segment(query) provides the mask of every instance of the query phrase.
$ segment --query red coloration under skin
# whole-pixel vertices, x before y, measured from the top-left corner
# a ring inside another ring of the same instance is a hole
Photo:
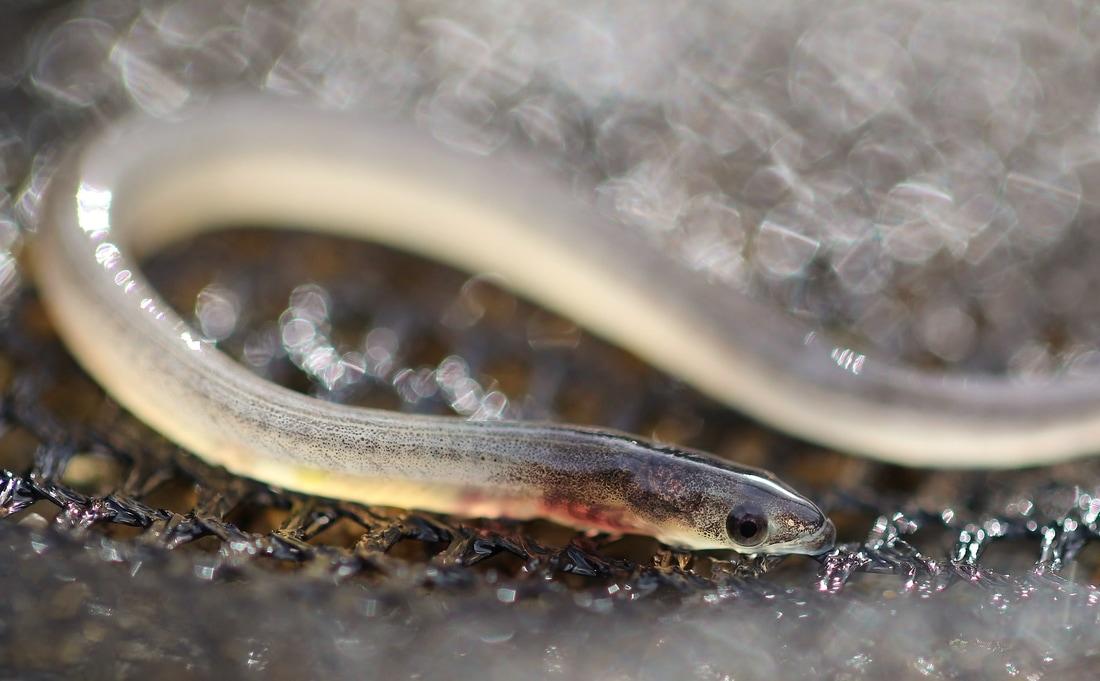
[[[604,532],[611,534],[645,534],[649,533],[635,517],[624,509],[595,504],[589,504],[579,501],[563,500],[559,502],[544,500],[540,505],[540,515],[566,525]]]
[[[567,499],[549,500],[544,499],[532,505],[529,499],[502,500],[476,491],[467,491],[462,496],[461,505],[469,510],[469,516],[487,515],[523,519],[535,517],[549,519],[566,526],[614,534],[649,534],[651,530],[648,525],[639,521],[636,516],[625,509]]]

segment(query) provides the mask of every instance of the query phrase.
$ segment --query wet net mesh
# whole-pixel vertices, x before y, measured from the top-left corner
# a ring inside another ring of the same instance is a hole
[[[135,105],[162,114],[198,90],[202,61],[174,70],[150,44],[184,50],[181,36],[195,31],[216,85],[261,78],[267,89],[301,87],[340,66],[301,58],[289,72],[271,38],[238,55],[223,33],[268,20],[272,37],[294,25],[287,7],[258,4],[222,7],[165,5],[156,12],[104,1],[71,7],[25,4],[4,10],[0,31],[9,37],[0,58],[0,183],[0,223],[7,250],[2,269],[6,317],[0,332],[0,678],[53,678],[79,671],[93,678],[182,678],[263,673],[279,678],[435,677],[762,678],[1038,678],[1087,675],[1099,653],[1100,551],[1100,464],[1089,460],[1006,473],[918,471],[874,463],[803,443],[750,422],[561,319],[504,292],[491,277],[467,275],[374,245],[263,230],[260,224],[178,245],[147,262],[144,270],[172,304],[233,357],[273,381],[328,399],[383,408],[481,418],[544,418],[614,427],[696,447],[771,470],[820,502],[837,524],[842,545],[825,557],[765,560],[676,552],[644,538],[589,536],[543,522],[471,521],[301,496],[229,475],[181,451],[120,409],[75,365],[55,336],[17,256],[54,149],[80,131]],[[461,146],[492,144],[494,128],[469,125],[486,112],[464,100],[450,104],[466,118],[431,118],[436,134]],[[469,52],[480,38],[442,29],[427,4],[409,30],[428,25]],[[776,256],[775,267],[789,267],[797,249]],[[942,361],[957,346],[924,348]],[[83,64],[79,57],[99,49],[104,62]],[[353,96],[337,81],[323,96]],[[496,74],[496,86],[507,92],[510,74]]]

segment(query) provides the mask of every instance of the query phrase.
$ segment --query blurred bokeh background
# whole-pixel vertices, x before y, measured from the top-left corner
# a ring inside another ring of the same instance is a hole
[[[0,377],[3,389],[0,448],[0,658],[9,677],[180,678],[257,674],[281,678],[516,676],[567,678],[1046,678],[1088,675],[1099,651],[1100,466],[1091,461],[1001,473],[917,471],[871,463],[795,441],[734,414],[561,319],[507,294],[492,276],[464,274],[375,246],[249,229],[179,245],[148,262],[147,274],[198,329],[255,372],[305,392],[345,402],[477,418],[543,418],[614,426],[769,468],[819,499],[839,524],[843,547],[820,561],[801,557],[773,564],[722,555],[680,555],[643,539],[590,538],[543,523],[466,522],[302,497],[230,477],[177,450],[125,414],[76,368],[51,332],[20,259],[56,158],[82,135],[134,109],[166,119],[221,94],[258,91],[377,118],[409,120],[437,143],[474,157],[515,154],[573,187],[578,198],[667,255],[666,264],[723,290],[752,296],[872,354],[934,371],[1004,375],[1015,381],[1048,381],[1098,365],[1097,200],[1100,195],[1100,10],[1085,2],[563,3],[334,0],[327,2],[23,2],[0,4]]]

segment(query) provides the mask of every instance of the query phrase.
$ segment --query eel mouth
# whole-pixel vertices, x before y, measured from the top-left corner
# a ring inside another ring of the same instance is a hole
[[[836,529],[834,524],[830,519],[826,518],[824,522],[817,532],[808,539],[803,545],[804,551],[799,552],[808,555],[816,555],[827,552],[833,549],[836,541]]]
[[[802,537],[792,541],[774,545],[765,548],[761,553],[779,554],[818,555],[832,550],[836,541],[836,528],[832,521],[826,518],[818,530],[808,537]]]

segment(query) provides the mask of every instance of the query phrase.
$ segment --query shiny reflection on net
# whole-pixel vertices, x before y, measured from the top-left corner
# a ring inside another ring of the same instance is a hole
[[[211,283],[201,290],[196,299],[194,309],[194,314],[204,335],[211,340],[217,341],[223,340],[233,334],[239,321],[241,309],[239,296],[230,288],[217,283]]]
[[[297,287],[291,292],[289,304],[279,318],[280,334],[284,351],[294,364],[330,392],[354,382],[356,376],[354,371],[349,371],[349,363],[344,361],[338,352],[331,337],[331,326],[329,318],[329,293],[316,284],[305,284]]]
[[[280,12],[241,0],[216,7],[167,4],[141,10],[104,1],[88,3],[36,34],[27,59],[30,91],[61,109],[105,115],[130,106],[162,118],[225,87],[304,97],[326,106],[416,120],[426,134],[464,154],[483,155],[525,150],[573,183],[579,196],[668,255],[670,262],[739,292],[747,291],[816,325],[850,331],[887,358],[979,371],[1005,372],[1012,354],[1029,343],[1046,346],[1052,371],[1073,360],[1040,329],[1008,320],[983,283],[994,270],[1019,272],[1012,297],[1023,301],[1015,318],[1038,318],[1050,310],[1042,294],[1023,299],[1021,285],[1043,292],[1057,288],[1051,279],[1059,242],[1077,239],[1094,202],[1097,136],[1087,82],[1093,55],[1076,23],[1021,3],[971,3],[945,6],[781,3],[772,9],[753,5],[631,8],[628,3],[502,8],[492,3],[432,4],[412,8],[384,1],[312,4]],[[920,332],[922,301],[961,307],[961,301],[977,300],[972,342],[930,348]],[[1094,333],[1076,320],[1100,314],[1093,305],[1057,315],[1071,346],[1094,346]],[[795,284],[837,304],[800,308],[787,293]],[[701,229],[693,212],[711,200],[736,212],[717,210]],[[1092,281],[1091,254],[1073,269]],[[32,211],[36,187],[23,193]]]
[[[342,392],[355,390],[365,383],[388,386],[400,400],[410,405],[425,407],[433,401],[440,401],[454,413],[476,420],[493,420],[517,416],[517,409],[491,376],[475,377],[466,360],[458,354],[446,355],[435,364],[409,364],[399,334],[385,325],[370,326],[358,344],[341,345],[334,337],[331,316],[331,297],[326,289],[315,283],[305,283],[293,289],[276,325],[261,326],[248,332],[243,339],[242,353],[245,364],[264,375],[273,362],[284,356],[313,381],[319,396],[338,399]],[[207,343],[227,339],[235,333],[241,310],[248,308],[249,301],[242,291],[213,282],[202,289],[195,299],[195,317],[204,331],[202,342]],[[464,287],[459,299],[469,296],[469,287]],[[209,327],[217,327],[218,334],[209,333]],[[454,315],[446,312],[442,319],[452,319]],[[477,314],[469,323],[476,323],[482,314]],[[573,326],[574,345],[577,331]]]

